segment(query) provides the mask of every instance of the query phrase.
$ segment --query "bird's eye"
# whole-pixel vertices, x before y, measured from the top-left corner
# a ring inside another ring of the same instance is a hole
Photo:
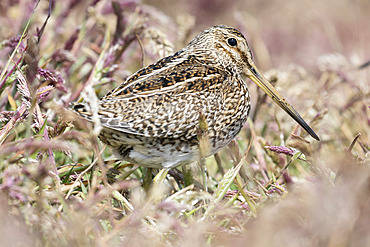
[[[229,38],[227,41],[229,45],[233,47],[237,45],[237,42],[235,38]]]

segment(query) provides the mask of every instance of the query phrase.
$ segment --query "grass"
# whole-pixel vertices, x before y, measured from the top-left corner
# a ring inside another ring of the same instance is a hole
[[[133,1],[57,1],[51,5],[46,0],[0,3],[1,16],[0,39],[0,201],[0,235],[5,246],[239,246],[247,244],[251,246],[366,246],[370,244],[368,220],[370,216],[369,203],[370,184],[369,119],[370,104],[369,69],[366,54],[362,57],[361,37],[368,37],[367,25],[361,23],[370,7],[366,2],[353,4],[350,10],[357,11],[357,28],[360,35],[350,43],[347,37],[342,37],[341,20],[335,13],[329,13],[325,23],[327,30],[336,30],[337,34],[325,33],[319,38],[329,37],[332,43],[343,47],[342,51],[322,52],[327,43],[314,39],[310,51],[318,54],[308,67],[303,62],[287,65],[282,63],[264,73],[299,111],[321,137],[321,143],[312,139],[254,85],[250,84],[253,110],[245,127],[235,141],[217,155],[200,162],[207,166],[206,178],[202,178],[202,168],[196,165],[171,170],[164,183],[147,190],[142,187],[146,170],[133,164],[118,160],[107,147],[98,141],[99,123],[89,124],[76,117],[69,109],[69,104],[82,98],[93,102],[137,70],[182,47],[209,22],[222,20],[249,34],[256,58],[262,67],[274,62],[266,48],[276,51],[283,47],[272,38],[268,23],[264,25],[266,38],[262,38],[255,25],[263,22],[241,9],[233,16],[216,18],[210,14],[194,11],[184,2],[177,3],[175,8],[183,7],[184,12],[176,18],[165,3],[144,4]],[[292,17],[283,16],[281,21],[291,25],[292,30],[296,30],[303,18],[295,23],[287,21]],[[283,61],[294,58],[296,51],[284,52]],[[250,9],[258,8],[258,1],[250,1]],[[340,10],[349,4],[343,0],[337,5]],[[317,4],[318,11],[328,9],[326,4]],[[349,56],[345,44],[351,44],[353,51]],[[205,179],[208,191],[201,189]],[[304,30],[295,37],[303,38]],[[300,6],[290,5],[298,10]]]

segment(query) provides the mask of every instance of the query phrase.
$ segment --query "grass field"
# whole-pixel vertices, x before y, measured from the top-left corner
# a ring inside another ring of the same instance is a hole
[[[0,228],[1,246],[332,246],[370,246],[370,130],[370,57],[369,0],[292,1],[223,0],[159,1],[102,0],[98,1],[47,1],[15,0],[0,2]],[[164,183],[145,190],[142,185],[146,169],[117,159],[97,137],[99,126],[84,122],[69,110],[69,104],[82,98],[95,101],[139,69],[183,47],[200,31],[215,24],[228,24],[244,33],[252,48],[256,64],[264,74],[301,114],[321,138],[320,143],[311,138],[284,112],[249,81],[252,109],[248,122],[234,142],[217,155],[205,159],[208,190],[203,189],[202,169],[198,164],[171,170]]]

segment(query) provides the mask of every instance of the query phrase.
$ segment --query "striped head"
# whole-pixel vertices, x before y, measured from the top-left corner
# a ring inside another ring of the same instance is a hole
[[[192,54],[196,54],[195,56],[201,58],[203,53],[203,60],[209,61],[214,64],[215,63],[223,67],[227,70],[238,75],[243,74],[254,82],[285,111],[307,131],[311,136],[317,140],[319,140],[319,138],[316,134],[291,105],[276,90],[264,76],[259,72],[252,59],[252,54],[248,44],[244,36],[237,29],[224,25],[219,25],[208,28],[196,36],[188,45],[185,49],[189,50]]]
[[[247,66],[252,63],[252,54],[244,35],[234,28],[226,25],[219,25],[208,28],[196,36],[185,48],[193,53],[197,53],[201,56],[206,55],[208,59],[215,59],[211,61],[217,63],[226,69],[228,69],[235,73],[242,74]]]

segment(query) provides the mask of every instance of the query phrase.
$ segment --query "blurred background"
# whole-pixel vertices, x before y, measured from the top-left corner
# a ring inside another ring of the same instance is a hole
[[[345,0],[334,0],[322,1],[316,0],[290,1],[278,0],[274,1],[260,0],[247,0],[243,1],[233,0],[228,1],[218,0],[206,0],[174,1],[168,0],[152,1],[148,0],[144,2],[162,11],[173,20],[178,21],[185,20],[189,22],[186,18],[190,18],[196,27],[194,31],[197,32],[213,25],[220,24],[225,24],[233,26],[243,32],[252,45],[256,52],[261,52],[255,58],[260,62],[260,66],[264,69],[285,67],[293,62],[315,71],[318,57],[328,53],[340,53],[355,63],[361,63],[368,60],[370,56],[369,45],[370,31],[368,27],[369,19],[370,2],[365,0],[357,0],[353,1]],[[265,47],[254,47],[253,43],[259,43],[261,39]]]
[[[0,2],[0,221],[0,236],[6,246],[140,246],[243,246],[247,243],[251,246],[370,246],[369,224],[370,212],[370,130],[370,27],[370,0],[275,0],[189,0],[185,1],[159,0],[84,0],[48,1],[12,0]],[[284,112],[262,94],[252,82],[248,82],[252,100],[252,111],[248,123],[230,147],[220,152],[221,167],[213,156],[206,160],[208,170],[209,192],[176,183],[176,170],[165,183],[170,189],[147,192],[141,186],[144,169],[119,160],[97,140],[94,127],[80,120],[68,109],[70,103],[80,99],[91,100],[101,97],[139,69],[182,48],[197,34],[206,28],[218,24],[234,26],[244,34],[250,44],[256,65],[298,111],[321,138],[321,142],[314,141]],[[231,180],[227,193],[218,198],[220,188],[225,187],[224,174],[243,162],[242,175],[243,193],[239,194],[238,187]],[[302,152],[299,160],[290,156]],[[246,193],[253,203],[247,202]]]

